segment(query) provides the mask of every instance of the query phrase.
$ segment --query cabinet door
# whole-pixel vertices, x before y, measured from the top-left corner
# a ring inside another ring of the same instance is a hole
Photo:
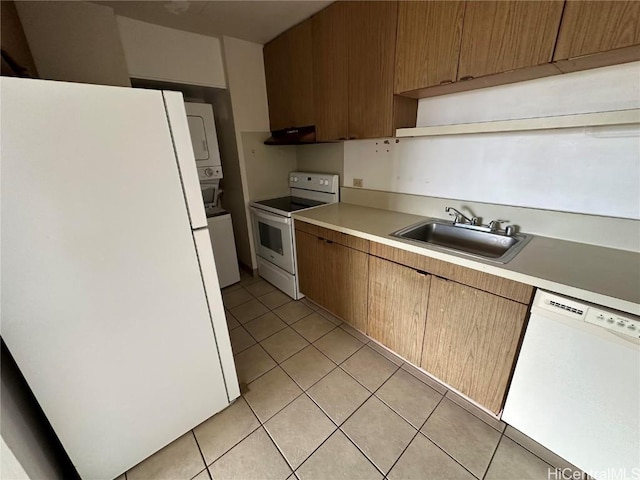
[[[630,46],[640,44],[640,2],[636,1],[568,1],[565,6],[557,44],[553,60],[559,60],[597,53]]]
[[[325,265],[326,273],[321,280],[325,285],[325,308],[361,331],[366,332],[368,273],[368,257],[366,253],[326,240],[322,243],[324,247],[321,253],[322,261]]]
[[[320,305],[324,305],[326,303],[324,283],[326,279],[325,263],[322,257],[323,241],[316,236],[313,236],[299,230],[295,230],[296,246],[297,270],[300,291],[312,300]]]
[[[375,1],[364,2],[355,1],[347,3],[348,17],[348,73],[349,77],[348,110],[349,138],[376,138],[394,135],[394,79],[397,2],[385,1],[373,2]]]
[[[368,274],[368,254],[336,243],[330,240],[296,230],[296,239],[297,261],[300,291],[325,309],[362,331],[366,331]]]
[[[564,2],[560,1],[468,1],[466,5],[458,72],[458,81],[522,68],[551,62]]]
[[[398,264],[372,256],[369,256],[369,290],[367,334],[416,365],[420,363],[423,345],[429,291],[431,276]]]
[[[399,3],[396,54],[395,92],[399,93],[456,81],[464,11],[464,1],[404,1]]]
[[[289,60],[289,56],[288,39],[284,33],[265,45],[263,51],[270,124],[271,131],[279,130],[293,126],[293,115],[291,109],[291,101],[289,92],[292,88],[291,81],[291,64]]]
[[[427,371],[497,414],[502,406],[527,312],[526,305],[440,278],[432,277],[421,365]]]
[[[290,90],[286,93],[290,95],[293,126],[309,126],[315,124],[314,112],[312,46],[312,23],[310,19],[299,24],[286,32],[288,43],[289,61],[291,65],[290,74]]]
[[[313,87],[313,94],[315,110],[316,137],[318,141],[344,140],[348,138],[348,59],[346,14],[347,16],[347,6],[345,2],[336,2],[312,17]]]
[[[314,125],[313,80],[313,71],[311,54],[312,48],[312,36],[311,21],[307,20],[285,32],[267,44],[263,50],[270,122],[271,130],[279,130],[284,128]]]

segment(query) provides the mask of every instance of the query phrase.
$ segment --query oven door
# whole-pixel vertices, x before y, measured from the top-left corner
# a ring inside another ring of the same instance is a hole
[[[255,246],[257,255],[292,274],[295,274],[294,263],[292,225],[291,218],[285,217],[270,213],[251,207],[251,212]]]

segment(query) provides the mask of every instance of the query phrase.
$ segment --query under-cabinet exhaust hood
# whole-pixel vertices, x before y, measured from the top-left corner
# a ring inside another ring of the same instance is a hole
[[[307,126],[303,127],[294,127],[270,132],[273,135],[263,142],[266,145],[293,145],[315,143],[316,141],[316,135],[315,126]]]

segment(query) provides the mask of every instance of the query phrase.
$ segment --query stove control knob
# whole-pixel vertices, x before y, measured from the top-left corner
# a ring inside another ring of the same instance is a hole
[[[294,182],[297,182],[298,181],[298,177],[296,176],[294,176],[293,179]]]
[[[319,179],[319,184],[322,185],[323,184],[323,180],[321,179]]]
[[[294,181],[294,177],[292,175],[290,178],[291,183],[292,182]]]
[[[210,177],[214,175],[213,169],[209,168],[206,168],[204,171],[205,176]]]
[[[327,186],[329,185],[329,181],[328,180],[324,180],[324,185]]]

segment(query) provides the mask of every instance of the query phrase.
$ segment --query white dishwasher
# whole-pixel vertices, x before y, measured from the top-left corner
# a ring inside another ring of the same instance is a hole
[[[506,401],[502,419],[506,422],[597,479],[628,478],[640,479],[640,318],[607,310],[590,304],[575,301],[539,290],[534,299],[531,315]]]

